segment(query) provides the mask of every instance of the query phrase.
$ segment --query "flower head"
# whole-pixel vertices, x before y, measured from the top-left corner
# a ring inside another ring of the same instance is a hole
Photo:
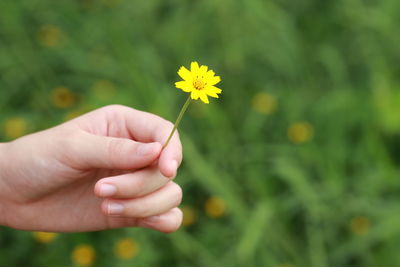
[[[314,134],[314,129],[312,125],[309,123],[304,121],[302,122],[298,122],[291,125],[288,129],[288,136],[291,141],[296,144],[301,144],[305,143],[309,141],[313,138]]]
[[[4,124],[4,135],[9,139],[15,139],[22,136],[27,133],[28,124],[26,120],[24,118],[20,117],[14,117],[6,120]]]
[[[40,43],[44,46],[49,47],[54,47],[60,44],[63,39],[64,35],[61,29],[53,25],[45,25],[40,28],[40,29],[37,34],[37,38]]]
[[[252,106],[255,111],[261,114],[269,115],[273,113],[277,108],[277,104],[278,104],[276,99],[274,96],[264,92],[259,92],[261,93],[258,93],[253,97]]]
[[[44,244],[52,242],[57,236],[58,235],[57,233],[47,232],[33,232],[33,238],[37,241]]]
[[[224,216],[227,208],[225,202],[222,198],[218,197],[211,197],[206,201],[204,206],[206,215],[212,218],[216,218]]]
[[[188,226],[194,224],[197,218],[197,216],[196,212],[192,207],[188,206],[183,206],[181,209],[183,213],[183,217],[182,224],[184,226]]]
[[[88,266],[92,265],[95,259],[96,253],[93,247],[89,245],[83,244],[82,245],[78,245],[73,251],[71,256],[74,263],[78,265],[84,266]]]
[[[117,242],[114,248],[114,251],[117,257],[121,259],[130,259],[136,256],[138,252],[138,244],[133,240],[129,238],[124,238],[126,239],[122,239]]]
[[[61,109],[67,108],[71,106],[75,103],[76,99],[76,98],[75,94],[71,92],[68,88],[64,87],[59,87],[52,90],[51,95],[51,100],[54,106]]]
[[[208,96],[218,98],[222,90],[214,86],[221,81],[220,76],[215,76],[214,71],[208,69],[208,67],[204,65],[199,66],[198,62],[192,62],[191,64],[190,71],[186,68],[182,66],[179,70],[178,75],[184,80],[175,83],[175,86],[185,92],[191,93],[191,98],[195,100],[199,99],[205,103],[209,104]]]
[[[352,217],[350,224],[350,228],[353,233],[357,235],[366,235],[368,232],[370,228],[370,221],[367,217],[363,216],[357,216],[353,218]]]

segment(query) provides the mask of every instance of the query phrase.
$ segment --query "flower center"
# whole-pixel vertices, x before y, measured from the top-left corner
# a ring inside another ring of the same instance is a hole
[[[194,88],[197,90],[203,90],[206,84],[202,79],[197,77],[194,81],[193,84]]]

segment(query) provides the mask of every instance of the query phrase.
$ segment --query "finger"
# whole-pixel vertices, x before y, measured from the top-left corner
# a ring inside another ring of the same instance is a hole
[[[162,214],[148,217],[144,218],[137,218],[115,217],[108,217],[108,228],[110,229],[114,228],[131,227],[141,227],[148,228],[167,233],[175,232],[180,226],[182,222],[182,211],[178,208],[174,208]]]
[[[157,191],[142,197],[128,200],[114,199],[107,199],[103,201],[102,206],[102,210],[105,214],[113,216],[134,217],[138,218],[142,218],[160,214],[164,213],[169,210],[173,208],[178,206],[181,202],[182,198],[182,190],[176,183],[170,182],[163,187]]]
[[[159,158],[158,165],[161,172],[167,177],[172,178],[176,176],[178,168],[181,164],[183,155],[182,154],[182,147],[179,136],[178,132],[176,131],[170,141],[168,145],[163,149]],[[166,142],[162,142],[163,145]]]
[[[161,143],[141,143],[129,139],[100,136],[87,133],[82,131],[80,134],[71,138],[71,143],[67,145],[68,156],[78,168],[95,168],[118,169],[125,170],[141,168],[151,164],[160,155],[161,147]]]
[[[131,198],[143,196],[155,191],[167,184],[170,180],[161,174],[158,168],[147,168],[135,172],[111,177],[104,178],[98,181],[95,186],[95,194],[99,197],[127,198]]]
[[[173,124],[170,122],[160,117],[153,114],[128,108],[125,113],[125,118],[127,127],[130,133],[137,141],[144,142],[158,142],[164,145],[173,128]],[[167,177],[175,177],[177,169],[181,163],[182,159],[182,147],[178,132],[175,132],[168,145],[161,153],[159,160],[159,167],[162,174]]]
[[[141,218],[137,220],[137,224],[142,227],[147,228],[153,229],[158,231],[168,233],[175,232],[181,226],[182,222],[183,215],[181,210],[178,208],[174,208],[169,211],[163,214],[159,215],[157,215],[145,218]]]

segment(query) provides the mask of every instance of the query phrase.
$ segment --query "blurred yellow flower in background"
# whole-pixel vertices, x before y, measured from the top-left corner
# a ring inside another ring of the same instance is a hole
[[[363,216],[357,216],[353,218],[352,218],[350,222],[350,229],[354,234],[359,235],[364,235],[368,233],[370,228],[370,223],[369,219]]]
[[[115,85],[110,81],[106,80],[100,80],[95,82],[92,88],[92,90],[96,98],[97,98],[104,101],[109,100],[115,95],[116,91]]]
[[[57,233],[47,232],[32,232],[33,238],[37,241],[41,243],[46,244],[52,242],[58,235]]]
[[[218,197],[210,197],[205,203],[205,207],[204,205],[206,215],[212,218],[217,218],[222,216],[225,215],[226,211],[226,206],[225,202],[222,198]]]
[[[252,100],[252,108],[257,112],[262,114],[269,115],[276,111],[277,107],[277,101],[275,97],[269,94],[264,92],[260,92],[255,95]]]
[[[23,136],[27,131],[27,122],[24,118],[18,117],[8,118],[4,123],[4,134],[6,138],[13,139]]]
[[[130,238],[125,238],[120,240],[116,243],[114,248],[114,252],[117,257],[121,259],[125,259],[125,260],[134,258],[137,254],[139,249],[138,245],[135,241]]]
[[[298,144],[306,143],[312,139],[314,135],[314,129],[312,125],[310,123],[306,122],[298,122],[289,126],[288,131],[288,137],[293,143]]]
[[[215,76],[214,71],[208,69],[208,67],[204,65],[199,66],[198,62],[192,62],[191,65],[190,71],[183,66],[179,69],[178,74],[183,80],[175,83],[175,86],[185,92],[191,93],[191,98],[195,100],[199,99],[205,103],[209,104],[208,96],[219,98],[218,94],[219,94],[223,91],[213,85],[218,84],[221,80],[220,76]]]
[[[184,226],[188,226],[194,224],[197,218],[197,216],[195,210],[190,206],[182,206],[181,209],[183,213],[183,217],[182,224]]]
[[[37,38],[39,42],[40,43],[44,46],[50,47],[54,47],[58,45],[59,45],[63,38],[63,33],[60,28],[57,27],[53,25],[45,25],[41,27],[37,33]]]
[[[71,106],[76,102],[76,98],[75,94],[71,92],[68,88],[64,87],[60,87],[53,89],[51,93],[51,101],[54,106],[58,108],[67,108]]]
[[[96,253],[93,247],[89,245],[85,244],[81,244],[81,245],[76,246],[72,253],[71,257],[73,262],[78,265],[84,266],[88,266],[92,265],[95,259],[96,255]]]

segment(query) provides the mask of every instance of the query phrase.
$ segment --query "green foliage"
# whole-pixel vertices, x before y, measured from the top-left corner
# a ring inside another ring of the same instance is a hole
[[[94,266],[291,266],[391,266],[400,261],[398,250],[400,241],[400,182],[399,178],[400,134],[400,55],[398,27],[400,4],[399,0],[341,0],[337,1],[243,0],[162,1],[86,0],[53,1],[43,0],[1,0],[0,5],[0,140],[8,141],[24,133],[37,131],[57,124],[73,116],[109,104],[124,104],[174,120],[186,96],[173,87],[178,67],[197,60],[215,70],[222,78],[223,96],[209,105],[192,104],[180,128],[185,154],[184,163],[176,180],[184,189],[183,205],[192,207],[197,215],[193,223],[170,235],[139,229],[126,229],[94,233],[62,234],[46,245],[32,239],[32,233],[0,228],[0,266],[72,266],[71,253],[78,244],[90,244],[97,251]],[[113,252],[115,241],[127,237],[133,238],[140,248],[137,256],[129,260],[118,259]],[[227,209],[222,217],[208,217],[203,205],[211,195],[225,200]],[[268,101],[256,104],[262,95],[275,99],[276,107],[272,109]]]

